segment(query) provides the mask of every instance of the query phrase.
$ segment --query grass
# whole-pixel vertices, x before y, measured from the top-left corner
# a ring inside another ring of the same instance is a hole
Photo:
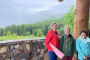
[[[4,37],[0,37],[0,41],[3,41],[14,40],[26,39],[35,38],[39,38],[41,37],[29,36],[2,36]]]

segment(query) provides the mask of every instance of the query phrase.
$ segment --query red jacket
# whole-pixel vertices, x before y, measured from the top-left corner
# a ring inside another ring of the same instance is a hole
[[[52,29],[47,33],[45,41],[45,45],[48,49],[48,51],[52,51],[52,49],[49,44],[49,42],[54,45],[58,50],[59,48],[59,34],[56,30],[57,34],[57,36]]]

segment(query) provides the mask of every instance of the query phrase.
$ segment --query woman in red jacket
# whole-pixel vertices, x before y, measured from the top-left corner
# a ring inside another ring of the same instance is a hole
[[[47,33],[45,41],[45,44],[48,49],[49,59],[52,60],[57,60],[57,57],[55,53],[54,53],[52,48],[50,47],[49,42],[54,45],[58,50],[59,48],[59,33],[55,30],[57,30],[57,22],[56,24],[55,22],[51,24],[51,30]]]

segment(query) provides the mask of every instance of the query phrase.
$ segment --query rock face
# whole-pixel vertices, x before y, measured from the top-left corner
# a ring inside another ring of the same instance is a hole
[[[89,18],[89,0],[76,0],[76,5],[75,14],[74,27],[74,32],[73,37],[74,35],[75,40],[80,36],[80,32],[83,30],[85,30],[87,33],[88,36],[89,28],[89,24],[88,26]]]

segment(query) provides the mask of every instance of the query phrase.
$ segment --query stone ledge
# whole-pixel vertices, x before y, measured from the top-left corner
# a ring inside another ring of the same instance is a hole
[[[6,43],[10,43],[11,41],[12,44],[16,44],[17,42],[20,43],[27,41],[36,41],[34,40],[39,41],[45,40],[45,37],[41,38],[36,38],[26,39],[14,40],[2,41],[0,41],[0,45],[3,45],[3,42],[5,44]]]

